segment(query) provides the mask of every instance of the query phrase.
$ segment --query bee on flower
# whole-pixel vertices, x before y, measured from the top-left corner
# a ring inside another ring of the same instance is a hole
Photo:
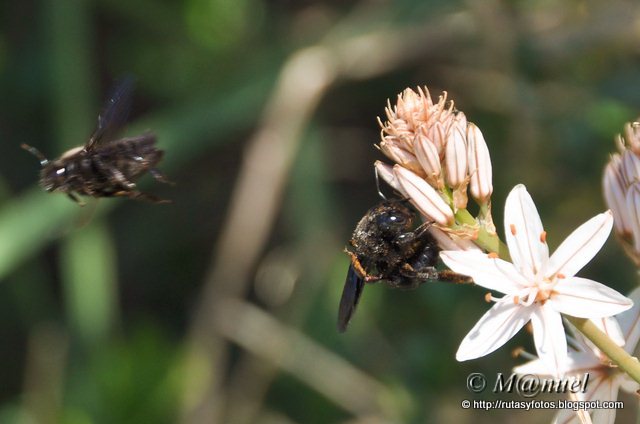
[[[488,148],[480,129],[466,119],[444,92],[435,103],[427,88],[407,89],[399,95],[395,105],[387,104],[385,122],[379,120],[382,129],[379,148],[394,164],[375,162],[376,173],[410,202],[430,225],[429,230],[438,242],[442,261],[455,273],[471,277],[476,285],[504,295],[487,294],[486,300],[495,303],[480,319],[463,340],[455,357],[461,362],[486,355],[501,347],[529,322],[532,326],[535,347],[543,368],[550,375],[558,376],[567,371],[568,351],[562,315],[591,321],[596,323],[611,322],[609,318],[632,307],[634,301],[601,283],[576,275],[595,255],[605,243],[615,222],[618,234],[630,240],[636,252],[640,252],[640,175],[640,132],[637,125],[626,126],[624,138],[620,137],[621,154],[614,156],[605,176],[605,192],[613,210],[598,214],[580,226],[550,255],[546,234],[536,207],[524,184],[516,185],[506,199],[504,222],[506,245],[498,237],[491,215],[492,167]],[[470,196],[479,206],[477,216],[473,216],[466,207]]]

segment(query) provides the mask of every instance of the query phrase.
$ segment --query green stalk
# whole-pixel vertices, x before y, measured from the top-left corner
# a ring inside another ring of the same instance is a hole
[[[604,353],[608,356],[611,361],[624,371],[637,382],[640,383],[640,363],[637,358],[630,355],[622,348],[616,344],[591,321],[587,319],[574,317],[565,315],[564,317],[577,329],[586,337],[590,340]]]
[[[501,259],[510,260],[510,255],[506,246],[495,233],[489,233],[484,227],[480,227],[475,242],[484,251],[497,253]],[[469,212],[466,208],[464,209],[460,209],[456,212],[455,217],[457,223],[464,226],[474,227],[477,226],[477,221]]]

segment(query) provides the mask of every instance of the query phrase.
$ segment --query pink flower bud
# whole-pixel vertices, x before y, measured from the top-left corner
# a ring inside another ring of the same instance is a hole
[[[634,249],[636,252],[640,252],[640,182],[634,182],[629,188],[626,195],[626,201],[629,214],[632,232],[633,233]]]
[[[465,135],[458,126],[454,126],[451,130],[445,148],[445,178],[448,185],[453,188],[457,188],[466,183],[468,167],[467,160],[467,149]]]
[[[617,233],[623,236],[629,235],[632,231],[629,213],[627,209],[626,190],[624,179],[620,173],[621,159],[619,154],[614,154],[607,165],[603,177],[603,190],[606,203],[613,213],[615,229]]]
[[[477,200],[479,204],[483,204],[487,202],[491,196],[493,188],[492,183],[492,166],[489,151],[483,136],[479,128],[474,123],[469,123],[467,130],[468,154],[468,159],[470,182],[470,191],[473,198]]]
[[[437,189],[441,189],[443,185],[441,178],[441,167],[440,158],[436,146],[429,140],[424,131],[420,131],[413,142],[415,155],[418,161],[425,172],[427,180]]]
[[[434,188],[429,185],[425,180],[409,170],[400,166],[396,165],[393,170],[396,177],[405,192],[411,200],[415,207],[426,217],[443,226],[450,226],[454,221],[454,216],[451,209]]]
[[[380,161],[375,161],[374,165],[376,172],[379,178],[381,178],[395,190],[400,193],[405,197],[409,197],[407,193],[403,189],[395,175],[392,166]]]

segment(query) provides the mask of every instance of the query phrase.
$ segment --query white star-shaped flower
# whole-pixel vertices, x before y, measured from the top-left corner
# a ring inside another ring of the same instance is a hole
[[[575,393],[575,400],[584,401],[616,401],[620,389],[635,394],[640,388],[640,384],[631,379],[628,375],[613,365],[609,359],[578,332],[574,332],[575,337],[574,350],[570,351],[565,369],[567,376],[578,376],[589,375],[586,393]],[[634,306],[629,310],[617,316],[626,352],[633,356],[640,338],[640,288],[636,288],[629,296],[634,302]],[[513,369],[515,373],[522,374],[536,374],[542,377],[548,377],[545,366],[540,360],[536,359]],[[591,412],[591,420],[595,423],[614,423],[616,414],[616,408],[609,409],[596,409]],[[555,416],[554,423],[561,424],[578,423],[581,421],[574,410],[561,410]],[[615,338],[615,326],[613,326],[613,334],[605,328],[606,333]]]
[[[548,368],[550,374],[557,375],[562,373],[567,360],[567,344],[561,314],[590,319],[612,316],[630,308],[633,302],[616,291],[600,283],[574,275],[595,256],[606,240],[612,228],[613,220],[610,211],[595,216],[570,234],[550,258],[545,232],[533,200],[523,185],[517,185],[506,199],[504,220],[507,245],[513,263],[476,251],[443,251],[440,255],[445,264],[456,273],[471,276],[477,285],[506,294],[501,298],[490,297],[496,303],[479,321],[463,340],[456,355],[457,360],[462,361],[478,358],[495,351],[510,339],[527,323],[531,320],[535,346],[539,357]]]

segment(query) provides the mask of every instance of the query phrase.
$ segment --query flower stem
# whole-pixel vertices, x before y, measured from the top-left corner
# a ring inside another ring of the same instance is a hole
[[[510,257],[508,249],[504,243],[500,239],[497,234],[493,232],[491,233],[487,231],[484,227],[480,227],[478,231],[477,237],[473,242],[486,252],[494,252],[498,254],[501,259],[510,260]],[[459,209],[455,215],[456,220],[459,224],[469,226],[477,226],[476,219],[471,215],[467,209]]]
[[[574,317],[565,315],[564,317],[577,329],[590,340],[618,366],[637,382],[640,383],[640,363],[637,358],[630,355],[622,348],[614,343],[607,335],[598,329],[594,323],[587,319]]]

